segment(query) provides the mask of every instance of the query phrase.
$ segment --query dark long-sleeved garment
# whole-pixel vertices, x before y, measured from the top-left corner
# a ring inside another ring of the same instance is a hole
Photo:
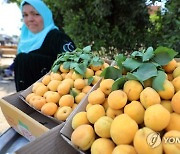
[[[14,66],[15,80],[16,90],[17,92],[23,90],[27,88],[39,79],[44,75],[50,70],[53,63],[56,59],[58,54],[68,51],[72,51],[75,49],[75,45],[69,36],[68,36],[62,31],[55,29],[49,32],[46,37],[42,45],[39,49],[32,51],[28,53],[19,53],[16,57],[14,61]]]

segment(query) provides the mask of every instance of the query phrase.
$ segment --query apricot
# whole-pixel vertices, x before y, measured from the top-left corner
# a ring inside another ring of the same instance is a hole
[[[159,95],[154,89],[150,87],[146,87],[140,94],[140,101],[141,103],[146,109],[150,106],[154,104],[160,104],[161,100],[160,96]]]
[[[144,116],[145,110],[141,103],[138,101],[132,101],[131,103],[127,104],[124,108],[124,113],[128,114],[129,116],[137,122],[137,124],[139,124],[143,123],[144,119]]]
[[[102,80],[100,84],[100,88],[103,93],[107,95],[109,95],[112,90],[112,86],[114,82],[114,80],[112,79],[106,79]]]
[[[36,90],[39,86],[43,86],[45,85],[41,82],[38,81],[36,82],[32,85],[32,92],[36,93],[35,92]]]
[[[86,71],[84,77],[87,79],[93,76],[94,76],[94,71],[92,69],[88,68],[86,68]]]
[[[175,59],[172,59],[168,64],[163,66],[163,69],[166,71],[164,72],[170,73],[174,71],[177,66],[177,63]]]
[[[93,91],[89,94],[88,98],[88,102],[91,104],[103,104],[105,100],[105,94],[100,90],[98,89]]]
[[[110,107],[108,107],[106,111],[106,114],[107,116],[112,118],[113,119],[117,116],[121,114],[123,114],[123,110],[121,109],[113,109]]]
[[[86,107],[86,112],[93,104],[88,103]]]
[[[102,67],[102,65],[90,65],[90,67],[93,71],[97,71],[101,69]]]
[[[62,74],[56,73],[51,72],[50,76],[51,78],[51,80],[57,80],[61,81],[63,79],[61,75]]]
[[[58,119],[58,120],[65,121],[71,113],[72,112],[72,108],[68,106],[62,106],[64,107],[59,107],[56,112],[55,111],[54,117]]]
[[[57,110],[58,106],[54,103],[49,102],[45,104],[44,104],[41,109],[41,112],[46,115],[50,116],[54,115]]]
[[[71,135],[71,142],[76,146],[82,150],[84,150],[84,151],[89,149],[94,141],[95,141],[95,134],[94,130],[92,126],[88,124],[85,124],[81,125],[74,130]]]
[[[145,110],[144,119],[145,126],[150,128],[155,131],[160,131],[164,129],[168,126],[170,119],[170,112],[160,104],[155,104],[149,107]]]
[[[83,76],[82,75],[77,73],[74,71],[73,70],[72,76],[71,76],[73,80],[79,79],[83,79]]]
[[[122,144],[121,145],[117,145],[114,149],[112,153],[113,154],[137,154],[134,147],[132,145],[128,145]]]
[[[77,90],[82,90],[86,85],[85,80],[83,79],[75,79],[74,82],[74,88],[79,89]]]
[[[178,92],[180,89],[180,76],[177,77],[172,80],[172,83],[175,89],[175,92]]]
[[[47,86],[48,87],[50,91],[57,91],[57,88],[62,81],[56,80],[51,80]]]
[[[69,69],[65,69],[63,65],[64,64],[61,64],[59,70],[63,73],[68,73],[69,71]]]
[[[154,131],[151,129],[147,127],[142,127],[144,128],[139,129],[136,133],[134,137],[133,144],[135,149],[138,154],[162,154],[163,152],[163,150],[160,136]]]
[[[138,125],[131,117],[126,114],[121,114],[114,118],[114,119],[111,125],[110,132],[111,137],[115,144],[119,145],[120,144],[129,144],[133,141],[135,133],[136,133],[138,129]]]
[[[157,91],[161,98],[166,100],[170,100],[174,95],[175,91],[173,84],[168,80],[166,78],[163,84],[163,88],[165,89],[158,91]]]
[[[171,106],[171,101],[169,100],[162,100],[160,104],[164,107],[171,113],[173,112],[172,105]]]
[[[142,93],[143,88],[142,84],[138,81],[134,80],[129,80],[127,81],[126,81],[123,87],[123,90],[127,95],[129,101],[134,101],[139,100],[140,96],[141,91]]]
[[[101,77],[96,75],[94,75],[93,78],[92,85],[95,85],[99,80],[100,82]]]
[[[102,70],[97,70],[99,71],[95,71],[95,75],[97,76],[100,76],[102,72]]]
[[[47,103],[48,102],[58,103],[61,96],[60,95],[58,92],[50,91],[49,90],[45,97]]]
[[[174,130],[180,131],[180,114],[174,113],[176,112],[174,112],[170,114],[170,119],[169,123],[166,128],[167,131]]]
[[[33,93],[29,93],[25,98],[25,99],[28,103],[29,101],[32,96],[36,96],[36,94],[32,92]]]
[[[109,107],[113,108],[114,109],[120,109],[124,107],[126,105],[128,97],[127,99],[127,95],[124,91],[120,90],[114,90],[116,91],[112,91],[108,96],[108,103]]]
[[[102,105],[98,104],[94,104],[96,105],[92,105],[87,111],[87,117],[90,122],[90,123],[94,124],[100,117],[105,116],[105,111]]]
[[[51,76],[49,74],[45,74],[47,75],[43,76],[42,81],[41,81],[43,84],[47,86],[48,84],[51,80]]]
[[[57,91],[60,95],[64,95],[69,94],[71,87],[70,83],[62,82],[58,85],[57,90]]]
[[[45,98],[41,96],[32,96],[29,101],[29,102],[35,109],[40,110],[41,110],[42,107],[46,102]]]
[[[85,99],[86,94],[82,92],[80,93],[79,94],[75,96],[75,103],[79,104],[84,97]]]
[[[101,154],[99,153],[104,154],[111,154],[115,147],[115,145],[112,141],[112,140],[105,138],[100,138],[96,139],[93,143],[91,147],[91,154]]]
[[[63,83],[70,84],[70,87],[73,88],[74,86],[74,80],[70,78],[66,78],[61,82]]]
[[[166,132],[163,137],[162,143],[164,152],[167,154],[179,154],[180,152],[180,147],[179,143],[180,135],[180,131],[175,130],[171,130],[167,132]]]
[[[178,93],[177,91],[173,97],[172,96],[171,104],[174,111],[175,112],[179,114],[180,114],[180,91],[178,91]]]
[[[74,97],[72,95],[68,94],[67,95],[63,95],[59,100],[59,105],[60,107],[65,106],[67,106],[72,107],[74,103]]]
[[[91,89],[93,87],[89,85],[86,85],[82,90],[82,92],[87,94]]]
[[[43,96],[45,92],[49,91],[48,90],[47,86],[43,85],[39,86],[36,88],[35,94],[41,96]]]
[[[180,66],[179,66],[176,68],[175,69],[172,74],[173,74],[174,79],[175,78],[179,76],[180,76]]]
[[[94,128],[95,132],[99,137],[106,138],[110,138],[110,130],[111,124],[113,120],[113,119],[107,116],[103,116],[99,118],[94,124]]]
[[[89,124],[90,123],[88,119],[87,118],[87,112],[83,111],[79,112],[72,118],[72,122],[71,125],[72,123],[72,128],[75,129],[79,126],[83,124]]]

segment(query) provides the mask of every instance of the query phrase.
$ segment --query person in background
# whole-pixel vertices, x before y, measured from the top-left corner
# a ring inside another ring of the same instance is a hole
[[[14,75],[16,90],[17,92],[23,90],[27,88],[39,79],[48,72],[50,71],[52,65],[56,59],[58,54],[69,51],[70,52],[76,48],[74,43],[71,38],[55,25],[53,19],[52,12],[42,0],[22,0],[20,7],[22,12],[23,18],[23,23],[21,31],[20,40],[17,49],[18,54],[14,60]]]

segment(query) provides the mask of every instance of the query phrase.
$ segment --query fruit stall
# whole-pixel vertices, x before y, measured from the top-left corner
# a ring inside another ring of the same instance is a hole
[[[30,141],[15,153],[26,153],[30,152],[37,153],[87,153],[119,154],[120,153],[147,154],[180,153],[179,145],[180,143],[180,61],[176,58],[177,52],[166,47],[159,47],[155,49],[151,47],[141,51],[133,51],[130,55],[118,54],[111,60],[105,59],[93,54],[91,46],[88,46],[82,49],[78,48],[74,51],[60,54],[52,66],[50,71],[27,89],[19,93],[0,100],[0,105],[7,120],[14,130]]]

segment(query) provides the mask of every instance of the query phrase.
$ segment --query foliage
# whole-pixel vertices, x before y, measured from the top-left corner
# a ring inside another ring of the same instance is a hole
[[[155,47],[162,45],[167,47],[172,48],[178,52],[179,52],[178,57],[180,57],[180,4],[178,1],[168,0],[166,4],[166,9],[164,13],[159,12],[151,17],[152,26],[150,28],[149,26],[150,34],[150,38],[152,42],[151,45],[153,45]]]
[[[79,0],[77,1],[61,1],[60,9],[62,13],[64,21],[65,26],[64,27],[65,31],[71,35],[77,46],[82,47],[88,44],[93,44],[94,49],[98,50],[103,46],[106,50],[110,47],[116,47],[118,50],[118,52],[123,52],[128,51],[132,49],[136,49],[142,46],[145,42],[144,36],[146,35],[146,29],[149,22],[149,18],[147,12],[147,8],[144,0],[139,1],[113,0],[101,0],[87,1]],[[105,53],[109,51],[108,49]]]
[[[77,48],[72,52],[67,52],[59,54],[56,60],[53,64],[51,69],[53,73],[54,72],[57,72],[62,64],[63,66],[63,68],[66,69],[70,70],[72,69],[77,73],[82,75],[83,76],[85,75],[86,69],[87,68],[92,65],[95,66],[100,66],[105,62],[99,57],[94,55],[94,53],[92,51],[91,46],[87,46],[82,49],[78,48]]]
[[[149,17],[148,10],[147,6],[145,4],[146,0],[136,0],[132,1],[122,0],[85,0],[87,1],[79,0],[73,1],[63,0],[44,0],[51,10],[52,10],[55,22],[58,27],[62,27],[65,31],[74,41],[77,47],[81,48],[88,45],[92,45],[93,50],[97,54],[110,59],[114,56],[120,53],[129,54],[134,50],[144,49],[150,46],[155,48],[158,46],[165,46],[173,49],[180,52],[180,2],[173,0],[167,0],[166,7],[168,11],[165,11],[163,14],[160,12]],[[10,2],[16,2],[19,4],[21,0],[10,0]],[[151,3],[152,5],[156,0],[152,0]]]
[[[119,54],[119,55],[115,57],[116,65],[118,67],[112,67],[114,66],[109,67],[104,70],[103,71],[101,75],[105,78],[111,78],[115,80],[114,85],[113,83],[112,89],[115,90],[123,87],[124,83],[128,80],[138,80],[143,85],[146,80],[151,79],[152,79],[152,85],[153,89],[158,90],[163,90],[163,84],[166,77],[166,74],[163,69],[163,66],[169,63],[177,54],[174,50],[169,48],[160,46],[154,50],[152,47],[149,47],[145,50],[137,51],[133,51],[129,57],[122,55],[124,54]],[[127,72],[125,75],[122,70],[126,70]]]

